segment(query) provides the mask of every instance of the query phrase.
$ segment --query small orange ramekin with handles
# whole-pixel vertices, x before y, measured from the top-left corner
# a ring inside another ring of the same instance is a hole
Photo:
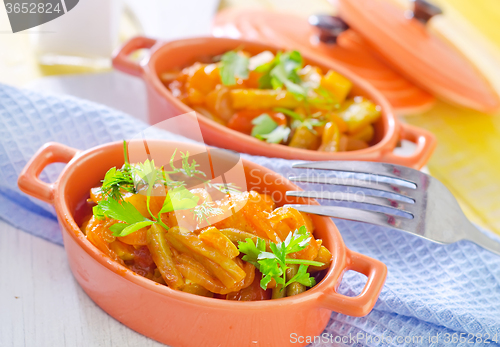
[[[394,116],[391,106],[383,96],[368,83],[342,66],[335,63],[316,60],[304,54],[305,63],[320,67],[323,71],[332,70],[337,71],[353,82],[352,96],[363,95],[382,107],[382,116],[375,126],[375,142],[368,148],[354,151],[330,153],[294,148],[278,144],[270,144],[226,127],[203,116],[197,117],[205,143],[216,146],[254,155],[292,159],[316,161],[325,160],[355,160],[385,162],[397,164],[419,169],[428,161],[436,145],[435,137],[426,130],[402,123]],[[115,68],[128,74],[142,78],[145,82],[147,90],[150,124],[155,124],[172,117],[194,111],[175,97],[162,83],[158,75],[164,72],[188,66],[199,60],[218,55],[242,47],[253,55],[266,50],[276,53],[279,49],[277,47],[249,41],[210,37],[187,39],[168,42],[162,42],[146,37],[135,37],[129,41],[114,55],[113,64]],[[406,140],[416,143],[417,147],[412,156],[400,156],[392,153],[400,140]],[[139,63],[132,60],[128,55],[140,49],[149,49],[149,54]]]
[[[123,147],[121,142],[115,142],[90,149],[84,152],[56,143],[47,143],[36,153],[23,170],[18,181],[19,188],[27,194],[54,205],[61,228],[66,252],[72,273],[85,292],[104,310],[119,321],[138,332],[163,343],[173,346],[305,346],[305,339],[321,334],[329,320],[331,311],[354,316],[362,316],[368,314],[374,306],[385,281],[387,270],[383,263],[347,249],[336,226],[329,217],[312,216],[315,227],[315,234],[332,253],[332,264],[324,278],[314,287],[296,296],[281,299],[249,302],[232,301],[203,297],[174,290],[143,277],[113,261],[89,242],[76,223],[74,217],[75,211],[88,196],[90,188],[97,186],[110,167],[123,165]],[[259,191],[279,192],[284,200],[276,202],[278,206],[287,203],[307,203],[303,199],[285,196],[285,191],[300,189],[273,171],[248,161],[243,161],[248,188]],[[361,293],[355,297],[347,297],[336,292],[344,274],[348,269],[367,275],[367,282]],[[199,145],[156,140],[148,142],[149,149],[155,153],[172,153],[176,148],[196,153],[200,149]],[[49,184],[41,181],[38,176],[45,167],[54,162],[68,163],[55,183]]]

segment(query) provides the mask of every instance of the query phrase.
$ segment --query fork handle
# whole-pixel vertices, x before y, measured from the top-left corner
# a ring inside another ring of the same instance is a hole
[[[482,232],[475,226],[470,222],[465,234],[464,240],[472,242],[481,247],[496,254],[500,255],[500,243],[489,237]]]
[[[345,271],[352,270],[363,274],[368,277],[366,284],[361,293],[355,297],[350,297],[333,292],[326,292],[320,298],[321,306],[336,312],[348,315],[361,317],[367,315],[373,308],[385,282],[387,271],[387,267],[382,262],[358,253],[346,249],[347,265]]]

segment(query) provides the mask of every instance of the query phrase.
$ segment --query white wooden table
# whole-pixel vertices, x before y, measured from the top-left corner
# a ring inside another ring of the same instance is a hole
[[[71,274],[64,248],[29,234],[13,227],[0,220],[0,347],[16,347],[21,346],[36,347],[97,346],[144,347],[164,345],[141,335],[128,328],[115,320],[102,310],[85,294]]]

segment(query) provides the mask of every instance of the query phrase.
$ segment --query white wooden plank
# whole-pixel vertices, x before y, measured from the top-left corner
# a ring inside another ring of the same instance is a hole
[[[64,248],[28,234],[0,221],[0,346],[5,347],[17,346],[40,347],[71,346],[133,347],[140,346],[150,347],[163,345],[137,333],[118,322],[101,310],[83,291],[74,279],[70,271]]]

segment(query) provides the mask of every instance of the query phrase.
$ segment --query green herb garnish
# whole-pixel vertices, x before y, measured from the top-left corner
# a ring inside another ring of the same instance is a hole
[[[146,197],[147,195],[147,209],[151,216],[153,215],[150,209],[150,200],[151,196],[154,186],[157,182],[161,182],[164,176],[163,177],[162,169],[158,169],[155,167],[154,160],[147,159],[144,163],[138,163],[133,169],[134,175],[139,178],[142,183],[146,184],[147,188]]]
[[[270,281],[274,278],[277,284],[282,285],[282,290],[291,283],[298,282],[306,286],[311,287],[316,284],[315,279],[306,272],[308,266],[320,266],[324,265],[323,263],[309,260],[287,258],[287,255],[300,251],[306,248],[311,238],[305,227],[301,226],[298,230],[290,233],[284,241],[277,244],[271,242],[269,246],[272,252],[266,252],[266,244],[264,240],[258,237],[256,244],[249,237],[243,242],[238,242],[238,248],[241,253],[245,254],[241,259],[254,265],[263,275],[260,284],[262,289],[266,289]],[[300,264],[299,269],[296,275],[287,282],[286,279],[286,271],[289,264]]]
[[[207,176],[203,171],[197,170],[198,165],[194,159],[190,164],[189,161],[189,152],[187,151],[186,153],[180,152],[182,161],[182,168],[175,167],[174,160],[177,152],[177,148],[172,155],[169,163],[172,170],[164,173],[168,175],[177,173],[181,173],[188,177],[193,177],[196,175]]]
[[[274,108],[273,111],[280,112],[292,118],[293,120],[291,124],[291,128],[294,129],[303,126],[310,130],[313,134],[317,134],[313,127],[325,125],[327,121],[314,118],[310,117],[309,118],[305,118],[300,114],[285,108]],[[316,114],[312,116],[314,117],[316,115]]]
[[[154,224],[154,222],[143,216],[131,203],[124,201],[119,202],[111,198],[107,200],[101,200],[97,206],[97,208],[104,216],[123,222],[112,225],[110,229],[115,236],[125,236],[146,226]]]
[[[288,138],[290,134],[291,130],[289,127],[281,125],[276,128],[271,132],[267,134],[259,135],[255,136],[259,139],[264,140],[269,143],[274,143],[276,144],[287,141]]]
[[[317,133],[314,127],[319,126],[325,125],[327,122],[326,120],[321,120],[313,118],[309,118],[303,121],[303,122],[295,120],[291,123],[291,127],[292,129],[296,129],[300,127],[304,127],[308,129],[309,131],[315,135],[317,135]]]
[[[265,113],[255,118],[254,118],[251,123],[255,126],[252,128],[251,136],[256,137],[262,135],[268,134],[278,127],[278,124],[267,114]]]
[[[241,193],[241,191],[239,187],[232,183],[213,183],[207,182],[207,185],[227,194],[231,194],[232,193],[237,194]]]
[[[263,114],[258,117],[252,120],[252,124],[254,124],[251,135],[261,140],[264,140],[269,143],[279,143],[287,140],[290,133],[290,128],[282,125],[280,126],[267,114]]]
[[[219,70],[220,77],[223,84],[229,86],[236,84],[236,78],[240,78],[247,79],[249,72],[249,58],[235,51],[229,51],[222,55]]]
[[[209,222],[206,216],[212,216],[221,215],[225,212],[220,208],[214,206],[216,205],[211,201],[206,201],[201,204],[195,207],[194,207],[193,211],[194,217],[197,221],[199,223],[201,223],[204,219],[208,224]]]
[[[273,89],[281,88],[284,84],[286,86],[287,90],[293,94],[297,100],[301,101],[306,98],[307,91],[304,87],[300,85],[300,77],[297,82],[293,82],[291,76],[296,75],[296,72],[292,70],[292,74],[288,73],[285,68],[285,64],[279,64],[273,68],[270,73],[272,77],[271,82]]]
[[[264,64],[256,68],[255,71],[263,73],[263,75],[259,80],[259,88],[264,89],[277,89],[285,86],[298,100],[302,100],[306,97],[307,91],[301,84],[301,80],[298,71],[303,67],[303,60],[301,54],[297,51],[289,51],[291,52],[278,53],[272,61]]]
[[[195,160],[189,161],[189,152],[181,152],[182,168],[175,167],[174,161],[177,150],[175,150],[170,160],[171,171],[166,172],[162,167],[158,169],[152,159],[132,166],[128,161],[127,148],[126,142],[124,140],[124,150],[125,164],[121,169],[111,168],[106,174],[101,189],[103,193],[103,199],[93,209],[93,213],[96,218],[103,218],[107,217],[122,222],[114,224],[110,228],[114,236],[125,236],[138,230],[156,223],[168,229],[161,219],[161,214],[175,211],[192,209],[195,216],[201,220],[208,220],[207,216],[214,212],[219,215],[220,212],[206,206],[197,209],[199,198],[184,187],[184,182],[172,180],[168,175],[180,173],[188,177],[205,176],[205,173],[197,169],[198,165]],[[150,216],[146,218],[130,203],[123,200],[123,192],[129,192],[136,194],[140,185],[146,185],[147,207]],[[150,209],[150,201],[154,186],[160,184],[169,188],[161,209],[155,217]],[[212,184],[208,181],[202,179],[201,181],[224,192],[223,188],[226,187],[228,191],[235,191],[236,187],[229,185]]]
[[[188,190],[184,187],[179,187],[174,189],[169,190],[161,210],[160,210],[159,214],[164,213],[181,210],[185,210],[190,209],[196,207],[200,197],[194,195]]]
[[[138,230],[153,224],[158,224],[162,226],[168,231],[168,227],[161,220],[161,214],[174,211],[191,209],[196,207],[198,202],[199,198],[183,187],[180,187],[169,191],[165,198],[162,208],[155,218],[152,214],[150,219],[144,217],[131,203],[124,201],[119,202],[113,199],[103,200],[95,207],[99,213],[105,216],[123,222],[112,225],[110,228],[114,236],[125,236]]]
[[[280,107],[278,107],[273,109],[274,111],[282,113],[290,117],[295,120],[302,121],[300,122],[304,121],[304,116],[298,113],[288,109]]]
[[[309,97],[305,100],[310,104],[316,108],[331,111],[331,110],[340,108],[340,104],[335,96],[325,88],[321,86],[315,89],[316,97]]]
[[[301,55],[298,51],[290,51],[286,52],[278,52],[272,61],[263,64],[255,68],[255,71],[264,74],[259,80],[259,89],[276,89],[284,87],[295,96],[298,101],[303,101],[306,108],[310,104],[319,109],[332,110],[340,107],[339,103],[336,97],[321,85],[314,89],[314,93],[311,93],[311,87],[304,83],[300,77],[299,72],[305,64]],[[286,114],[295,119],[298,114],[287,112]]]
[[[128,156],[127,145],[124,140],[124,153],[125,163],[121,169],[116,169],[116,167],[111,168],[105,175],[104,180],[102,180],[101,192],[102,192],[104,198],[108,198],[110,197],[116,200],[122,199],[121,189],[128,192],[134,193],[136,192],[132,172],[132,168],[128,160]]]

